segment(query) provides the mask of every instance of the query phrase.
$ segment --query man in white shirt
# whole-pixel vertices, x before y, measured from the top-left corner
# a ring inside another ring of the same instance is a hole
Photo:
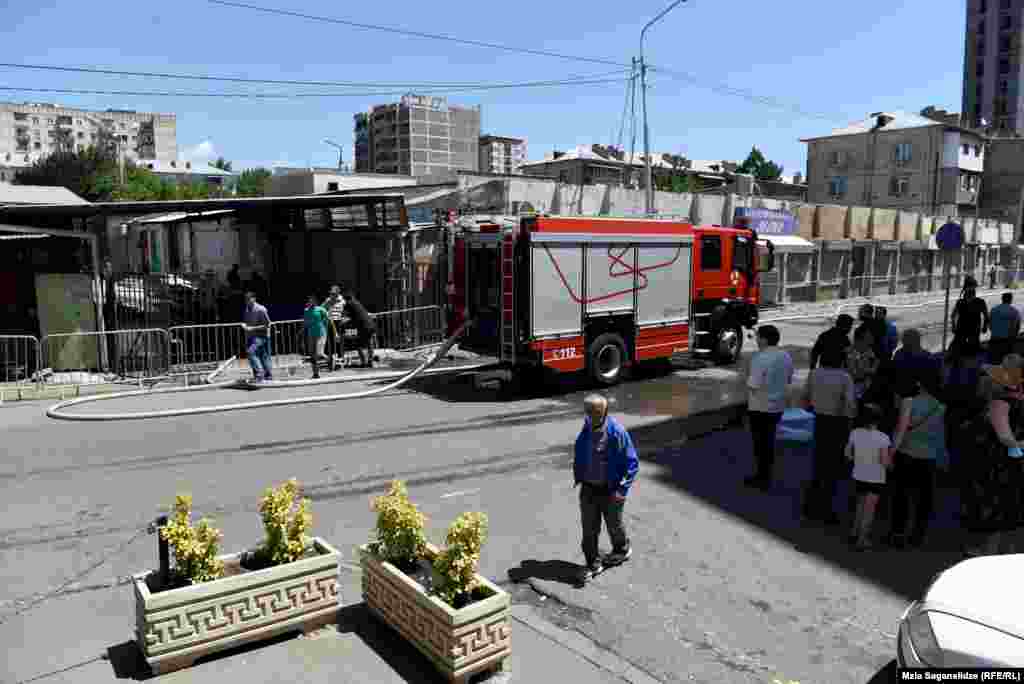
[[[775,457],[776,430],[786,407],[786,387],[792,383],[794,371],[793,361],[789,353],[778,348],[780,333],[775,326],[765,325],[758,328],[757,339],[759,350],[751,359],[747,380],[748,394],[748,417],[752,438],[756,469],[755,474],[745,479],[745,484],[766,491],[770,488]]]

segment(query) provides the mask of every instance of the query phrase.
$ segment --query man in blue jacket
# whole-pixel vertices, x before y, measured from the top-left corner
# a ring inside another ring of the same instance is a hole
[[[579,579],[584,583],[601,572],[604,567],[623,563],[631,556],[632,550],[623,523],[623,510],[626,498],[638,471],[638,456],[628,432],[614,419],[608,416],[608,400],[600,395],[594,394],[587,397],[584,402],[586,417],[583,427],[575,442],[574,479],[576,485],[581,485],[580,500],[583,538],[582,545],[586,566]],[[598,544],[603,518],[613,545],[612,553],[602,560],[599,555]]]

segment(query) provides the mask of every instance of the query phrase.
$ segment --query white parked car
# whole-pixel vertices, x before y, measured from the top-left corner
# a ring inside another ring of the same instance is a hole
[[[901,668],[979,668],[1024,667],[1024,594],[1021,584],[1024,579],[1024,554],[977,557],[962,562],[935,576],[923,599],[910,605],[901,617],[897,639],[897,658]]]

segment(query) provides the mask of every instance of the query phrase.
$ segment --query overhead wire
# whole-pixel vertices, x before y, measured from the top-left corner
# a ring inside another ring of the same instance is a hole
[[[450,36],[327,17],[227,0],[207,0],[212,4],[267,13],[347,26],[357,28],[450,42],[511,52],[582,62],[619,66],[629,69],[630,65],[610,59],[566,54],[517,46],[499,44]],[[692,85],[721,94],[742,98],[752,103],[789,111],[802,117],[833,121],[846,120],[845,116],[815,113],[775,98],[759,95],[751,91],[735,88],[726,84],[707,81],[689,73],[655,65],[648,65],[648,70],[686,81]]]
[[[402,94],[409,91],[403,89],[397,90],[381,90],[370,92],[271,93],[217,92],[143,91],[58,88],[7,86],[0,86],[0,91],[17,92],[52,93],[82,95],[105,95],[151,97],[214,98],[231,99],[310,99],[390,96]],[[618,78],[587,78],[515,83],[481,85],[468,87],[437,89],[416,89],[418,95],[433,95],[514,89],[602,85],[623,82],[625,77]]]
[[[331,81],[249,78],[230,76],[123,70],[63,65],[0,63],[0,68],[89,74],[111,76],[120,76],[213,82],[223,82],[271,85],[333,87],[388,88],[431,88],[476,87],[490,84],[477,81],[469,82],[438,82],[402,83]],[[600,77],[631,71],[627,66],[614,71],[592,76],[581,76],[569,75],[566,79]]]
[[[624,99],[624,105],[619,124],[619,130],[617,138],[613,131],[612,138],[615,145],[618,149],[622,149],[625,124],[628,111],[631,87],[636,75],[635,65],[631,72],[630,79],[628,80]]]
[[[550,57],[574,61],[629,68],[631,64],[606,59],[578,56],[537,49],[518,47],[423,32],[320,16],[275,8],[271,8],[225,0],[207,0],[212,4],[251,10],[283,16],[287,16],[348,26],[356,28],[386,32],[403,35],[451,42],[474,46],[532,55]]]

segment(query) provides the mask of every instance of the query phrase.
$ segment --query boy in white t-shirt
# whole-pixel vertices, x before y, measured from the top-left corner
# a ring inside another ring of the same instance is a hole
[[[880,495],[884,492],[886,481],[886,471],[892,467],[893,457],[890,438],[877,428],[883,414],[877,405],[869,404],[862,409],[860,417],[860,426],[852,431],[846,450],[847,458],[854,462],[853,475],[858,497],[858,502],[856,518],[850,534],[850,541],[859,550],[865,550],[871,547],[870,537],[871,529]]]

